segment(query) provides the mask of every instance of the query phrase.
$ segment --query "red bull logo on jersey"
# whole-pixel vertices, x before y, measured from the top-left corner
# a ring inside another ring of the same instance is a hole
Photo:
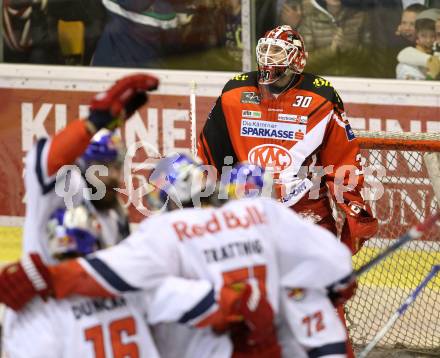
[[[204,223],[192,224],[181,220],[173,223],[172,226],[177,236],[180,241],[196,238],[200,238],[206,235],[217,233],[224,230],[246,229],[252,226],[265,224],[267,220],[263,212],[254,206],[250,206],[245,209],[244,213],[239,213],[228,210],[223,210],[212,214],[210,219]]]
[[[250,163],[258,165],[264,168],[271,168],[275,173],[279,173],[287,168],[292,165],[293,159],[291,153],[285,148],[281,146],[273,144],[263,144],[265,145],[260,145],[253,148],[251,150],[248,154],[248,160]]]

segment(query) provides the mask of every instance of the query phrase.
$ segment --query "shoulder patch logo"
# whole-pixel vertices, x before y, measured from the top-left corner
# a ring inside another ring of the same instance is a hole
[[[259,104],[261,103],[261,99],[259,95],[255,92],[242,92],[241,95],[241,103],[255,104]]]
[[[330,87],[331,85],[332,84],[328,81],[322,78],[317,78],[313,81],[313,85],[318,88],[321,87]]]
[[[348,122],[345,126],[345,130],[348,141],[352,141],[351,140],[355,139],[355,135],[349,123]]]
[[[240,74],[235,76],[231,79],[233,80],[238,81],[243,81],[247,80],[249,76],[246,74]]]
[[[296,301],[302,301],[305,297],[305,290],[300,288],[293,288],[288,291],[288,297],[291,298]]]

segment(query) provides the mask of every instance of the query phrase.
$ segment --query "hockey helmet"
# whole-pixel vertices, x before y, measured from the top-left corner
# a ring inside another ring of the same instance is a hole
[[[84,256],[95,251],[100,247],[101,235],[101,227],[95,215],[83,205],[67,209],[65,208],[59,208],[54,211],[50,217],[47,226],[47,230],[49,241],[49,251],[53,258],[60,259],[74,257]]]
[[[264,169],[257,165],[246,163],[239,163],[232,168],[229,176],[222,175],[221,182],[221,187],[220,191],[226,192],[228,199],[234,199],[248,197],[256,197],[261,195],[264,186],[266,182],[266,177]]]
[[[256,52],[259,74],[259,83],[263,85],[272,84],[282,77],[289,70],[295,74],[301,74],[306,64],[307,56],[303,39],[299,32],[287,25],[283,25],[267,32],[257,43]]]
[[[208,187],[215,187],[216,181],[210,173],[208,173],[207,169],[187,155],[179,153],[164,158],[159,161],[149,178],[149,183],[155,188],[147,196],[147,201],[150,207],[156,210],[167,207],[170,199],[179,208],[196,205],[194,201],[201,193],[206,191]]]
[[[115,131],[111,131],[107,129],[101,129],[94,135],[91,141],[86,150],[81,157],[84,162],[88,164],[92,162],[115,163],[122,163],[124,158],[125,150],[120,135]]]

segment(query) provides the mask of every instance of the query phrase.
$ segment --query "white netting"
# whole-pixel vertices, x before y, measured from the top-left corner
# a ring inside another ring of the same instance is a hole
[[[354,258],[354,265],[358,267],[369,260],[403,234],[412,226],[439,209],[439,205],[436,199],[423,159],[423,152],[437,150],[440,145],[440,134],[391,134],[362,132],[358,133],[361,142],[362,154],[366,161],[364,166],[384,167],[383,178],[378,178],[377,173],[366,177],[367,187],[379,182],[383,185],[384,192],[379,200],[370,202],[372,209],[380,224],[380,228],[376,237],[368,242]],[[368,343],[404,301],[408,295],[422,280],[434,264],[440,264],[440,244],[433,239],[440,239],[440,226],[438,225],[420,240],[410,243],[361,278],[356,296],[348,303],[346,310],[350,336],[355,346],[363,346]],[[440,352],[440,277],[436,277],[426,288],[404,315],[381,341],[378,346],[382,348],[402,349],[416,351]],[[377,149],[375,138],[379,140],[381,149]]]

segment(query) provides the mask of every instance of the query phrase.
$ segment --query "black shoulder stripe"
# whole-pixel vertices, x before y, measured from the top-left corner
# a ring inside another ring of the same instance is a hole
[[[132,286],[123,279],[115,272],[104,262],[98,258],[93,257],[91,258],[84,258],[88,263],[107,283],[119,292],[136,291],[139,289]]]
[[[239,74],[237,75],[227,82],[222,91],[222,93],[224,93],[233,89],[243,87],[249,86],[253,86],[257,87],[258,85],[258,73],[257,71],[253,71],[251,72]]]
[[[200,133],[199,140],[201,144],[203,151],[203,153],[205,157],[208,162],[209,165],[213,165],[215,163],[211,163],[210,155],[209,154],[204,142],[204,137],[203,133],[204,132]]]
[[[36,166],[35,168],[38,181],[42,190],[43,194],[44,195],[48,193],[54,189],[55,187],[56,180],[55,179],[48,183],[45,183],[42,165],[42,152],[47,141],[46,137],[41,139],[39,139],[36,145]]]
[[[337,343],[333,343],[312,349],[312,350],[308,351],[308,357],[311,358],[315,358],[327,356],[332,355],[341,355],[346,354],[346,346],[345,342],[339,342]]]
[[[214,164],[219,172],[223,168],[225,157],[230,156],[233,160],[233,164],[237,163],[237,157],[232,145],[227,126],[225,117],[222,108],[221,97],[219,97],[210,114],[209,115],[207,120],[203,129],[203,135],[206,140],[206,143],[212,155],[214,162]]]
[[[183,324],[196,318],[202,315],[206,312],[216,303],[215,298],[215,293],[213,288],[205,297],[190,310],[183,315],[178,321],[179,323]]]
[[[303,81],[299,85],[298,89],[303,89],[317,94],[328,100],[335,102],[335,91],[333,87],[329,81],[321,77],[308,73],[303,73]]]

